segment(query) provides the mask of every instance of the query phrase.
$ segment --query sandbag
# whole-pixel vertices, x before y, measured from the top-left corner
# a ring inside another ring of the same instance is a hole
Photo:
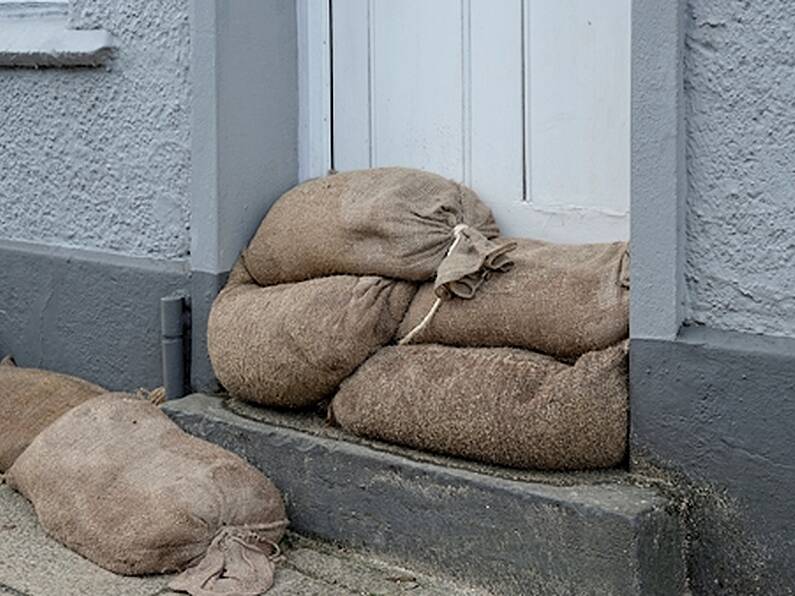
[[[623,344],[583,355],[572,367],[544,355],[512,348],[458,348],[430,344],[387,347],[379,351],[342,385],[331,403],[330,417],[346,430],[355,434],[432,452],[525,469],[554,470],[572,470],[610,467],[622,461],[626,449],[627,411],[626,348]]]
[[[58,418],[72,408],[105,392],[103,388],[82,379],[62,374],[36,369],[16,367],[11,359],[5,359],[0,366],[0,455],[0,472],[6,471],[37,435]]]
[[[175,572],[207,556],[177,580],[175,587],[197,594],[230,591],[236,594],[256,594],[270,587],[273,550],[285,531],[285,508],[277,488],[263,475],[240,458],[215,445],[186,434],[154,405],[124,394],[105,394],[72,409],[39,434],[6,474],[6,481],[31,501],[41,524],[51,536],[107,570],[127,575]],[[233,579],[245,585],[229,585]]]
[[[407,168],[378,168],[369,170],[340,173],[306,182],[286,193],[271,208],[243,255],[251,275],[261,286],[292,282],[338,274],[375,275],[413,281],[434,280],[439,295],[469,293],[485,273],[507,269],[510,261],[506,254],[512,247],[509,243],[495,244],[499,231],[491,212],[471,189],[437,175]]]
[[[227,285],[218,296],[211,310],[208,325],[208,350],[216,376],[229,393],[244,400],[266,405],[288,407],[304,407],[331,395],[342,380],[349,375],[369,356],[391,340],[416,290],[414,284],[376,277],[336,276],[263,288],[254,282],[241,261],[234,268]]]
[[[520,347],[564,358],[576,357],[586,352],[605,348],[620,341],[628,336],[629,303],[628,248],[625,242],[577,245],[559,245],[524,239],[516,239],[517,248],[512,254],[513,268],[508,272],[488,280],[471,300],[446,300],[422,329],[411,338],[411,343],[437,343],[458,346]],[[418,291],[398,332],[400,339],[406,336],[420,323],[431,308],[436,298],[432,284],[425,284]]]

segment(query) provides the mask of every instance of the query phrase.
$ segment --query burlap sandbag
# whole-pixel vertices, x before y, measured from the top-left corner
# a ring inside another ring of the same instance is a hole
[[[470,293],[484,273],[503,270],[510,262],[505,253],[512,248],[508,243],[495,244],[499,231],[491,213],[472,190],[435,174],[404,168],[381,168],[330,175],[301,184],[281,197],[269,211],[244,254],[249,271],[259,284],[266,285],[300,281],[337,274],[374,275],[413,281],[435,280],[438,293]]]
[[[349,375],[369,356],[391,340],[416,290],[414,284],[376,277],[336,276],[263,288],[254,282],[240,260],[234,268],[227,285],[214,302],[208,322],[208,350],[216,376],[230,394],[248,401],[271,406],[304,407],[329,396],[343,379]]]
[[[7,358],[0,365],[0,437],[0,472],[7,470],[37,435],[58,418],[72,408],[105,392],[103,388],[75,377],[37,369],[16,367],[11,359]]]
[[[572,470],[610,467],[621,462],[626,449],[627,408],[626,347],[622,344],[605,350],[584,354],[573,367],[533,352],[509,348],[463,348],[429,345],[387,347],[379,351],[343,384],[331,403],[331,418],[345,429],[355,434],[433,452],[519,468],[549,470]]]
[[[284,505],[278,490],[266,477],[237,456],[215,445],[186,434],[154,405],[124,394],[104,394],[70,410],[40,434],[9,470],[5,480],[32,502],[41,524],[53,537],[103,568],[125,575],[160,573],[180,570],[206,556],[201,563],[179,578],[174,587],[196,594],[215,593],[256,594],[268,588],[272,580],[274,547],[283,535],[286,522]]]
[[[444,301],[424,328],[411,338],[410,343],[437,343],[459,346],[519,347],[567,358],[610,346],[627,337],[629,312],[628,246],[624,241],[606,244],[558,245],[532,240],[516,239],[517,248],[511,255],[514,262],[511,271],[488,280],[472,299]],[[418,291],[397,333],[400,338],[407,336],[422,321],[436,299],[432,284],[424,284]]]

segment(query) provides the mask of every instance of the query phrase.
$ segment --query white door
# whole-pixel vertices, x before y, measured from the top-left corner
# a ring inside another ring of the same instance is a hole
[[[325,118],[304,126],[328,126],[327,162],[338,171],[401,164],[436,172],[472,186],[491,207],[504,234],[526,236],[561,242],[588,242],[628,238],[629,219],[630,0],[330,0],[329,4],[315,0],[307,0],[303,10],[323,12],[319,19],[328,19],[326,50],[328,83],[304,86],[329,100]]]

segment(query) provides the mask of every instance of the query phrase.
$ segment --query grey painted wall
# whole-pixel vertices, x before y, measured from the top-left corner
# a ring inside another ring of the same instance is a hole
[[[793,181],[795,146],[791,31],[795,25],[795,4],[781,0],[768,2],[687,0],[678,9],[679,18],[670,18],[676,3],[633,0],[632,296],[630,390],[631,466],[652,476],[671,474],[669,488],[678,495],[688,523],[688,561],[694,594],[795,594],[795,516],[791,507],[795,453],[795,345],[790,337],[795,333],[795,260]],[[674,167],[677,148],[683,143],[684,168]]]
[[[688,191],[686,245],[687,316],[691,321],[718,328],[773,335],[795,336],[795,125],[795,75],[792,33],[795,28],[795,4],[789,0],[767,0],[763,2],[715,2],[711,0],[690,0],[687,18],[686,66]]]
[[[191,105],[189,0],[155,3],[142,0],[70,0],[69,17],[73,27],[108,30],[117,45],[107,66],[95,68],[0,69],[0,333],[0,353],[12,353],[21,366],[35,366],[79,375],[113,389],[153,388],[161,383],[159,301],[163,295],[189,292],[190,124]]]
[[[680,233],[684,222],[685,170],[683,99],[683,28],[684,0],[632,0],[631,58],[632,62],[631,103],[631,255],[632,300],[630,306],[630,333],[632,338],[674,338],[678,332],[683,316],[683,239]]]
[[[166,261],[55,247],[0,240],[0,355],[12,354],[19,365],[65,372],[86,378],[111,390],[132,390],[142,387],[151,389],[161,384],[159,301],[162,296],[185,291],[190,285],[187,261]]]
[[[119,50],[108,68],[50,69],[0,69],[0,116],[0,238],[112,251],[124,254],[168,259],[187,256],[189,248],[190,85],[189,72],[190,43],[187,0],[152,2],[144,0],[71,0],[71,18],[75,27],[108,29],[116,38]]]

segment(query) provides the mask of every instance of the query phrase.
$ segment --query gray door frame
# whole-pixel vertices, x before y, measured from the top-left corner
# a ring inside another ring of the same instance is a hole
[[[191,0],[192,86],[191,169],[191,385],[196,390],[212,390],[217,387],[206,351],[206,323],[212,301],[224,283],[228,272],[271,204],[298,181],[298,104],[297,37],[295,0]]]
[[[683,72],[684,66],[684,1],[632,0],[631,81],[631,279],[630,334],[632,338],[675,339],[684,319],[683,247],[686,181]]]

